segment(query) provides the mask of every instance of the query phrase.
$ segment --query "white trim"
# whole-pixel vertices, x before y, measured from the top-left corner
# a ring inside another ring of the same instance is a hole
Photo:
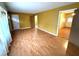
[[[60,25],[60,10],[59,13],[58,18],[57,29],[57,36],[58,36]]]
[[[58,36],[60,25],[60,13],[63,12],[67,12],[68,11],[69,13],[70,10],[73,11],[77,9],[78,8],[72,8],[74,9],[64,10],[59,11],[58,19],[57,30],[57,36]]]
[[[57,36],[57,34],[49,32],[47,30],[40,28],[36,28],[38,29],[45,32],[55,36]]]
[[[78,8],[72,8],[74,9],[62,10],[60,12],[68,13],[72,12]]]
[[[21,29],[28,29],[32,27],[26,27],[24,28],[18,28]]]
[[[32,27],[28,27],[24,28],[14,29],[11,31],[17,30],[28,29]]]

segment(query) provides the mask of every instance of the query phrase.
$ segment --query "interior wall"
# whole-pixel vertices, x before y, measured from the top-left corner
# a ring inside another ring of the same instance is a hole
[[[31,24],[31,28],[35,28],[35,23],[34,16],[36,15],[32,15],[30,20]]]
[[[20,23],[20,28],[30,28],[31,27],[30,22],[30,15],[25,14],[21,14],[19,15]]]
[[[58,21],[59,11],[64,10],[72,9],[75,8],[79,8],[79,3],[75,3],[73,4],[64,6],[57,8],[47,11],[39,13],[38,14],[38,19],[39,25],[38,23],[39,27],[40,28],[41,28],[48,31],[49,32],[56,34],[57,34]]]
[[[74,15],[72,24],[71,31],[69,39],[71,40],[69,41],[75,44],[75,45],[79,47],[79,10],[77,10],[77,14],[75,15]]]
[[[57,16],[57,11],[53,10],[50,11],[49,11],[41,13],[38,14],[38,24],[39,28],[41,28],[49,32],[54,32],[52,33],[56,34],[57,27],[55,26],[57,26],[56,22],[58,21],[54,19],[58,19],[57,18],[56,14]]]
[[[11,15],[14,14],[15,15],[19,15],[19,20],[20,24],[18,25],[20,25],[20,29],[31,28],[31,24],[30,20],[31,20],[33,15],[32,14],[20,13],[13,13],[12,11]]]
[[[61,12],[60,15],[60,19],[59,17],[60,23],[59,25],[61,26],[58,28],[62,29],[61,28],[65,27],[65,23],[66,19],[65,13]]]

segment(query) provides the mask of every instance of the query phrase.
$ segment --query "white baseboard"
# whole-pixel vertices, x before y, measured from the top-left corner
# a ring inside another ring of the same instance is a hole
[[[31,28],[32,27],[28,27],[24,28],[14,29],[12,31],[16,30],[27,29]]]
[[[38,29],[50,34],[55,36],[59,36],[57,34],[49,32],[47,30],[39,28],[36,29]]]
[[[28,29],[32,27],[26,27],[24,28],[19,28],[22,29]]]

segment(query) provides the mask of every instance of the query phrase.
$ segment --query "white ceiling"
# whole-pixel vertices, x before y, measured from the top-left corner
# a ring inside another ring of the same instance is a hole
[[[66,5],[72,4],[74,2],[6,2],[6,6],[7,5],[9,11],[13,12],[17,12],[28,13],[32,13],[32,14],[41,12],[52,9]]]

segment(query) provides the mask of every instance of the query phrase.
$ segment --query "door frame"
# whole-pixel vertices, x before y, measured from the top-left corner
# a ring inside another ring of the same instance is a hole
[[[57,32],[56,36],[59,36],[59,32],[60,24],[60,18],[61,12],[72,12],[76,10],[78,8],[75,8],[71,9],[63,10],[59,11],[58,18],[57,28]]]

